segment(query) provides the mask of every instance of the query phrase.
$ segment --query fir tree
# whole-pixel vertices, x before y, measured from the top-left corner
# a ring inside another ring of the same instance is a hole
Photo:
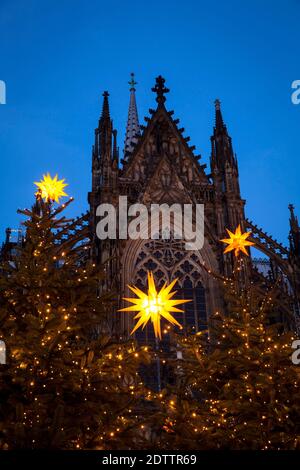
[[[26,217],[26,240],[10,261],[2,264],[0,278],[1,300],[0,309],[0,339],[5,341],[7,353],[7,365],[0,365],[0,449],[27,448],[130,448],[134,439],[138,447],[140,436],[139,432],[143,416],[135,412],[143,391],[137,371],[141,360],[146,353],[137,351],[133,343],[122,343],[103,330],[113,312],[108,295],[97,296],[98,288],[104,277],[104,270],[86,262],[86,229],[78,227],[79,220],[68,220],[61,214],[71,201],[54,208],[50,200],[44,202],[39,191],[34,209],[21,211]],[[98,335],[92,333],[100,330]]]
[[[222,279],[228,306],[227,314],[216,312],[210,320],[208,331],[194,335],[176,336],[176,350],[181,350],[183,358],[172,365],[177,375],[177,388],[172,390],[173,395],[166,393],[161,395],[161,401],[169,415],[164,424],[160,440],[160,446],[181,449],[292,449],[300,447],[300,406],[299,371],[291,362],[293,332],[282,332],[282,325],[270,323],[271,314],[276,307],[276,285],[270,290],[266,291],[252,283],[242,289],[238,288],[242,270],[239,266],[232,279]]]

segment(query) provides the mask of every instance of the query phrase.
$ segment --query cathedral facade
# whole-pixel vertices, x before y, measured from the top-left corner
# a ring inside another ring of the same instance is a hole
[[[201,156],[195,155],[193,146],[189,145],[189,137],[183,137],[184,129],[179,127],[179,119],[174,118],[174,112],[167,109],[166,94],[170,91],[166,88],[164,78],[158,76],[152,89],[156,97],[156,106],[145,119],[145,127],[139,124],[135,92],[135,83],[133,73],[130,82],[130,99],[123,159],[118,158],[117,135],[110,114],[108,92],[104,92],[102,112],[95,133],[95,141],[92,153],[92,187],[88,197],[90,209],[90,233],[92,241],[92,258],[97,263],[104,263],[107,274],[106,285],[102,287],[116,292],[118,308],[123,306],[122,298],[129,296],[128,284],[135,285],[145,290],[147,286],[147,272],[152,271],[158,286],[177,278],[177,296],[191,300],[184,308],[185,312],[177,317],[183,327],[196,331],[206,327],[209,316],[214,312],[225,308],[223,296],[219,282],[208,273],[212,271],[223,276],[231,276],[234,264],[232,253],[224,254],[224,247],[220,240],[226,236],[226,229],[235,230],[239,224],[243,231],[250,230],[257,249],[268,259],[268,273],[259,272],[250,256],[246,275],[264,276],[274,280],[278,273],[291,288],[293,316],[298,317],[300,231],[298,221],[290,205],[290,247],[286,248],[245,218],[245,201],[241,195],[239,179],[238,162],[232,146],[232,141],[223,119],[219,100],[215,100],[215,122],[211,139],[210,169],[201,163]],[[152,204],[204,204],[204,246],[199,250],[185,250],[183,240],[177,240],[171,232],[169,239],[145,240],[117,239],[98,240],[96,233],[98,204],[109,203],[118,206],[119,196],[127,196],[129,204],[142,203],[148,207]],[[128,336],[134,323],[133,315],[126,313],[118,313],[113,327],[122,336]],[[142,343],[151,343],[155,340],[152,326],[136,332],[137,340]]]

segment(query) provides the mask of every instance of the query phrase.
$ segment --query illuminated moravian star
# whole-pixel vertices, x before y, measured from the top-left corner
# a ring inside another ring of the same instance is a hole
[[[248,257],[248,253],[245,247],[254,245],[254,243],[246,239],[250,236],[251,232],[246,232],[242,233],[240,225],[236,228],[235,233],[234,233],[227,229],[226,229],[230,238],[219,240],[229,245],[225,248],[224,253],[227,253],[234,250],[234,253],[236,257],[238,256],[240,251],[247,255]]]
[[[59,180],[57,174],[52,178],[48,172],[46,175],[43,175],[43,179],[39,182],[33,182],[38,188],[42,198],[46,201],[54,201],[58,203],[60,198],[68,195],[64,192],[64,188],[69,184],[65,183],[65,179]]]
[[[170,312],[184,312],[175,306],[181,304],[192,301],[191,300],[182,300],[184,299],[172,300],[172,298],[176,293],[176,291],[171,292],[172,289],[177,281],[177,279],[173,280],[168,286],[166,282],[159,291],[157,291],[152,271],[148,272],[148,293],[145,293],[135,286],[128,286],[133,293],[138,297],[134,298],[123,298],[123,300],[130,302],[134,305],[121,309],[118,311],[138,312],[133,319],[138,320],[131,333],[132,334],[140,327],[144,328],[149,321],[151,320],[154,329],[155,337],[161,339],[161,319],[163,318],[182,329],[182,327],[178,321],[174,318]]]

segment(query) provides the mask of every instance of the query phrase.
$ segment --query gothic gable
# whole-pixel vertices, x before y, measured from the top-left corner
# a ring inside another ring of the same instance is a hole
[[[187,143],[188,138],[184,138],[182,135],[183,130],[178,129],[176,121],[171,118],[172,112],[168,112],[164,106],[160,106],[156,111],[152,111],[152,119],[148,118],[148,124],[144,130],[135,148],[128,161],[124,163],[124,167],[121,173],[122,179],[144,182],[149,175],[152,174],[162,158],[166,156],[173,163],[181,177],[187,184],[208,184],[208,178],[204,171],[204,164],[202,167],[193,153],[193,147],[189,147]]]

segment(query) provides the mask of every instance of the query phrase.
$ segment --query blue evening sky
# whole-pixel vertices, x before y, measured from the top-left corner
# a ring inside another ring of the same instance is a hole
[[[155,97],[150,90],[157,75],[162,73],[171,91],[167,97],[167,108],[174,110],[197,152],[202,154],[204,163],[208,163],[214,114],[213,102],[216,97],[221,98],[223,114],[238,157],[242,196],[247,199],[246,215],[285,244],[288,232],[288,203],[293,202],[300,216],[299,178],[300,166],[300,107],[291,103],[291,82],[300,78],[299,46],[300,42],[300,0],[205,1],[201,0],[104,1],[84,0],[0,0],[0,79],[7,83],[7,105],[0,105],[1,205],[0,239],[4,238],[5,226],[18,227],[20,217],[16,213],[17,208],[29,207],[33,202],[34,183],[44,172],[57,173],[69,181],[68,193],[76,198],[69,211],[70,216],[87,210],[87,194],[91,184],[91,148],[101,107],[103,90],[109,90],[111,114],[118,132],[120,150],[123,146],[129,96],[127,81],[132,70],[136,73],[138,110],[141,123],[149,107],[155,107]]]

